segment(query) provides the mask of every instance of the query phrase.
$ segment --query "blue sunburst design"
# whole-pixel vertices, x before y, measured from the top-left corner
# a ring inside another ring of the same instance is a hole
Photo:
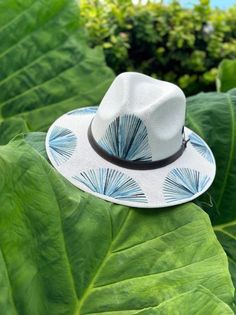
[[[133,161],[151,161],[152,157],[151,150],[149,146],[147,129],[142,120],[134,115],[124,115],[119,117],[118,117],[112,122],[111,122],[106,131],[104,136],[98,141],[98,144],[111,155],[118,157],[122,159]]]
[[[148,203],[145,195],[135,180],[123,173],[119,171],[113,169],[105,168],[99,168],[97,169],[90,169],[86,171],[80,172],[79,176],[75,176],[71,177],[82,183],[90,189],[91,191],[114,198],[122,200],[138,202],[143,203]]]
[[[84,115],[95,114],[98,108],[98,106],[92,106],[94,107],[90,107],[80,108],[70,111],[67,115]]]
[[[207,160],[211,163],[215,162],[214,161],[211,153],[201,138],[196,134],[192,132],[189,136],[190,142],[195,149]]]
[[[52,156],[57,165],[59,165],[68,160],[72,155],[75,150],[77,141],[76,137],[72,131],[66,128],[55,126],[51,132],[49,138],[48,145]]]
[[[165,179],[163,187],[163,192],[166,202],[173,202],[189,198],[202,191],[207,184],[211,181],[209,176],[203,174],[196,170],[187,168],[177,168],[170,171]]]

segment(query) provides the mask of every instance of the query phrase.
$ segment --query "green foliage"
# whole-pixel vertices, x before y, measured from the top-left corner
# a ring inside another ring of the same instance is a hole
[[[207,194],[204,195],[204,199],[199,203],[209,214],[217,236],[228,256],[230,269],[235,286],[236,286],[236,253],[235,249],[236,229],[236,138],[236,88],[226,93],[201,93],[188,99],[187,106],[187,118],[188,126],[196,132],[207,141],[213,152],[216,159],[217,170],[215,179]]]
[[[137,209],[114,205],[83,193],[61,177],[51,166],[45,158],[45,134],[41,132],[19,136],[5,146],[0,147],[0,313],[4,315],[65,315],[105,313],[109,315],[144,314],[231,315],[234,291],[228,270],[226,257],[213,232],[208,216],[193,203],[166,209]],[[105,65],[101,48],[89,48],[78,18],[78,7],[74,0],[5,0],[0,2],[0,144],[6,143],[19,132],[45,130],[60,115],[72,109],[98,103],[112,80],[114,74]],[[108,63],[118,72],[134,69],[160,78],[178,83],[188,93],[213,87],[217,63],[224,57],[232,58],[236,56],[235,49],[236,37],[235,8],[225,12],[211,10],[207,0],[203,0],[192,10],[182,9],[176,0],[169,6],[149,2],[146,6],[134,6],[130,0],[85,0],[82,4],[83,20],[90,35],[90,45],[103,45]],[[235,198],[235,178],[236,174],[235,151],[235,120],[236,90],[226,94],[219,93],[200,94],[188,99],[188,125],[208,141],[216,157],[218,168],[216,180],[209,192],[214,206],[209,208],[209,201],[204,198],[198,201],[210,215],[218,238],[228,255],[232,279],[236,285],[236,255],[234,243],[236,237]],[[222,87],[227,85],[229,72],[223,65],[219,75]]]
[[[66,111],[83,106],[96,104],[101,98],[113,78],[113,73],[104,63],[102,50],[98,48],[92,49],[87,46],[86,39],[79,28],[79,13],[78,6],[75,1],[59,0],[44,1],[40,0],[19,1],[9,0],[0,2],[0,97],[0,144],[6,143],[14,136],[20,132],[35,130],[46,130],[55,119]]]
[[[43,153],[44,143],[42,134],[36,134],[36,142],[32,133],[26,139],[19,137],[5,146],[0,147],[0,201],[1,207],[0,218],[0,307],[2,314],[43,315],[106,314],[184,314],[193,315],[197,314],[226,315],[233,314],[228,305],[232,305],[234,291],[228,270],[227,259],[212,230],[208,216],[199,208],[191,203],[166,209],[136,209],[109,203],[82,192],[61,177],[43,157],[33,148],[39,149],[40,140]],[[34,144],[34,148],[28,143]]]
[[[236,87],[236,60],[229,60],[225,59],[220,63],[218,71],[217,83],[217,87],[218,91],[225,92],[235,87]]]
[[[175,0],[169,5],[149,2],[145,5],[134,5],[131,0],[95,0],[81,0],[81,13],[90,37],[90,45],[103,45],[108,65],[117,73],[133,70],[137,71],[178,84],[189,95],[202,91],[215,90],[215,79],[219,62],[224,58],[236,58],[236,7],[232,8],[227,11],[222,11],[210,8],[208,0],[202,0],[192,9],[185,9]]]
[[[143,311],[134,314],[141,315],[165,315],[169,314],[174,315],[186,315],[184,314],[192,315],[196,314],[201,315],[211,314],[212,315],[231,315],[233,314],[231,309],[226,307],[226,305],[221,303],[217,297],[213,295],[207,290],[203,287],[200,286],[196,289],[178,296],[175,298],[166,301],[162,303],[157,307],[147,309]],[[192,301],[198,301],[196,303]]]

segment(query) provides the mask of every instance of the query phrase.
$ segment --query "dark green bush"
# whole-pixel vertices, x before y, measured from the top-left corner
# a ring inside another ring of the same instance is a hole
[[[81,9],[83,19],[89,33],[91,46],[99,45],[103,46],[108,65],[117,73],[124,71],[139,71],[158,78],[174,82],[181,86],[188,95],[201,91],[215,90],[215,80],[218,64],[224,58],[236,58],[236,6],[226,11],[211,8],[208,0],[202,0],[192,9],[182,8],[178,1],[174,1],[169,5],[149,2],[145,5],[140,4],[134,5],[131,0],[82,0]]]

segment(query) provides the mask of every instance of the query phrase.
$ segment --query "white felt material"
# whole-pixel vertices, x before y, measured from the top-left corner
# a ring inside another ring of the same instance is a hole
[[[127,72],[118,75],[111,85],[101,102],[97,113],[92,124],[92,130],[94,138],[98,141],[104,134],[109,125],[116,117],[127,114],[133,114],[140,118],[147,127],[149,143],[151,148],[152,156],[153,161],[165,158],[175,153],[181,145],[182,137],[181,131],[184,124],[185,118],[186,100],[184,94],[180,88],[171,83],[155,79],[143,74],[132,72]]]
[[[129,131],[121,129],[129,126],[131,134],[133,121],[131,125],[126,125],[126,120],[131,116],[138,119],[138,123],[141,123],[141,129],[135,129],[136,134],[142,131],[147,133],[145,147],[150,154],[149,160],[153,161],[165,158],[176,152],[180,148],[183,136],[182,132],[185,116],[185,97],[182,91],[173,84],[154,79],[138,73],[123,73],[116,78],[105,95],[98,109],[92,107],[79,109],[65,114],[55,121],[48,131],[46,139],[46,148],[48,156],[53,166],[66,178],[77,187],[98,197],[112,202],[129,206],[150,208],[155,207],[166,207],[187,202],[196,198],[209,188],[213,181],[216,169],[214,157],[210,149],[202,139],[188,128],[184,128],[185,139],[190,139],[184,152],[176,161],[164,167],[150,170],[136,170],[123,168],[106,160],[97,154],[91,146],[87,135],[89,126],[92,121],[92,131],[97,143],[106,136],[109,129],[119,128],[119,134],[114,133],[114,138],[110,138],[110,133],[107,137],[109,145],[118,140],[118,148],[124,147],[125,137],[130,137]],[[139,151],[132,156],[129,151],[126,158],[132,160],[134,156],[139,156]],[[114,125],[117,118],[124,119],[124,124]],[[142,143],[134,143],[136,149],[142,147]]]

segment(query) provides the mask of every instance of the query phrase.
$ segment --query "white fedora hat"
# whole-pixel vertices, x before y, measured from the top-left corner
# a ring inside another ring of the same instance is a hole
[[[52,164],[63,176],[77,187],[98,197],[116,203],[136,207],[165,207],[184,203],[194,199],[207,190],[212,183],[215,175],[216,168],[214,156],[206,143],[195,133],[184,126],[185,119],[186,99],[181,89],[172,83],[161,81],[139,73],[127,72],[116,77],[101,102],[99,107],[88,107],[77,109],[65,114],[56,120],[48,131],[46,139],[46,148],[48,156]]]

